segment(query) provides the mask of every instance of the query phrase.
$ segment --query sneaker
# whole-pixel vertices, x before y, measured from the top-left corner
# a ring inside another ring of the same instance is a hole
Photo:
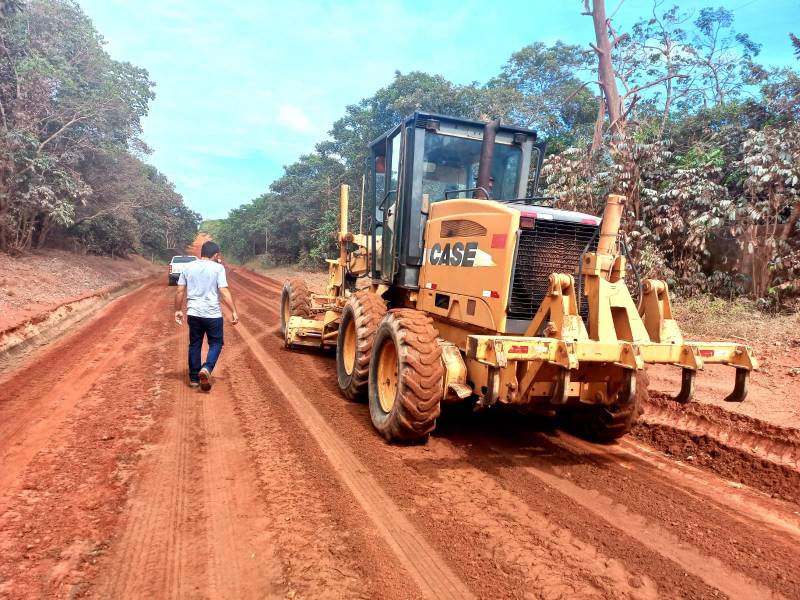
[[[209,371],[205,366],[199,372],[199,385],[201,390],[205,391],[209,391],[211,388],[211,380],[210,382],[211,375]]]
[[[200,386],[200,382],[199,381],[195,381],[191,380],[190,379],[189,386],[193,388],[197,388]]]

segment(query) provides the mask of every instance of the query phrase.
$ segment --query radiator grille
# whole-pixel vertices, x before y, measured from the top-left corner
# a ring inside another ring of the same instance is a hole
[[[556,272],[577,275],[580,256],[587,244],[591,239],[597,226],[586,224],[543,220],[539,219],[535,221],[535,229],[521,229],[508,310],[509,319],[532,319],[549,289],[549,274]],[[596,250],[596,238],[589,250]],[[586,312],[586,303],[582,302],[582,313]]]

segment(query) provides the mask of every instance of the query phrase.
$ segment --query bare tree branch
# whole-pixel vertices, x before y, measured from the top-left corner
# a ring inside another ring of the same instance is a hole
[[[619,11],[622,6],[624,2],[624,0],[620,0],[617,6],[608,18],[609,21],[614,18],[614,17],[618,11]]]
[[[54,133],[40,143],[37,149],[37,154],[41,152],[46,145],[54,139],[59,136],[70,127],[79,122],[88,119],[90,115],[85,115],[80,117],[75,117],[70,120]]]
[[[689,77],[687,75],[679,74],[668,74],[653,81],[635,87],[625,94],[624,98],[634,95],[641,91],[655,86],[665,81],[673,79],[684,79]]]
[[[572,92],[565,98],[563,102],[566,103],[574,99],[577,94],[583,89],[589,85],[594,84],[600,85],[600,81],[587,81],[582,84]]]

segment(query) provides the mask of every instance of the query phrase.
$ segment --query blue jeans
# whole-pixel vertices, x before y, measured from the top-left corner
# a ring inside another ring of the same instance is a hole
[[[195,382],[199,381],[199,372],[202,367],[207,368],[209,372],[213,371],[223,346],[223,318],[206,318],[189,315],[187,319],[189,330],[189,340],[188,359],[190,380]],[[207,338],[209,347],[205,363],[202,363],[201,353],[204,334]]]

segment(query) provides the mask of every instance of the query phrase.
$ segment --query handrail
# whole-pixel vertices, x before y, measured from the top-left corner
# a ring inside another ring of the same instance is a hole
[[[470,192],[479,191],[477,190],[483,191],[487,198],[491,197],[487,189],[481,186],[482,187],[464,188],[465,189],[449,190],[445,191],[445,200],[449,199],[448,198],[448,194],[458,194]]]

